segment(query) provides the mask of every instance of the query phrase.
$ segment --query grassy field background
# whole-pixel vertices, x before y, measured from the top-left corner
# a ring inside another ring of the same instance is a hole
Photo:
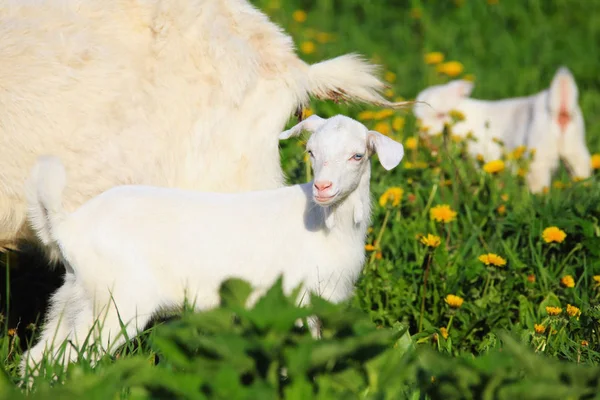
[[[325,117],[340,113],[362,119],[366,124],[404,142],[407,154],[399,167],[388,173],[373,161],[372,193],[375,201],[373,224],[367,243],[368,261],[351,304],[336,306],[315,300],[310,311],[322,317],[326,328],[321,342],[294,327],[293,320],[307,315],[282,294],[277,285],[252,311],[240,312],[239,305],[248,290],[242,282],[231,282],[223,288],[223,307],[201,315],[185,312],[183,318],[157,326],[93,368],[84,358],[65,373],[48,364],[45,371],[56,372],[63,385],[53,385],[50,378],[38,378],[34,384],[38,398],[282,398],[299,399],[314,398],[596,398],[600,390],[600,189],[597,172],[591,179],[573,183],[562,167],[548,193],[534,197],[527,192],[522,177],[506,169],[492,174],[475,167],[464,151],[467,143],[453,139],[450,131],[427,142],[418,139],[415,121],[409,110],[395,111],[313,102],[310,111]],[[457,0],[453,1],[259,0],[253,2],[292,35],[303,58],[311,63],[349,52],[358,52],[379,63],[390,86],[387,97],[411,99],[425,87],[455,78],[424,62],[427,53],[441,52],[445,62],[457,61],[463,69],[457,76],[475,80],[474,98],[493,99],[526,95],[545,89],[559,66],[568,65],[577,80],[591,153],[600,153],[600,76],[598,72],[600,33],[600,2],[567,0]],[[20,398],[16,368],[24,341],[29,340],[36,327],[20,324],[17,303],[28,301],[30,311],[44,305],[23,292],[34,278],[14,270],[5,291],[12,290],[12,307],[3,302],[4,334],[0,340],[4,371],[0,376],[0,397]],[[302,147],[297,140],[282,145],[282,161],[292,183],[309,179]],[[542,232],[552,226],[565,233],[564,240],[546,241]],[[505,157],[525,168],[528,161],[508,152]],[[39,292],[53,288],[42,283]]]

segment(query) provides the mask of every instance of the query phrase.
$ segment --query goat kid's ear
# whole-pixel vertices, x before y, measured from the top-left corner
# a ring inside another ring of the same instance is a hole
[[[445,85],[446,87],[446,91],[451,95],[457,97],[465,97],[465,98],[470,96],[474,88],[474,83],[470,81],[462,79],[457,79],[459,80],[454,80]]]
[[[403,145],[384,135],[376,131],[368,131],[368,139],[369,145],[378,155],[381,165],[387,170],[391,170],[399,164],[404,155]]]
[[[313,114],[293,127],[279,134],[279,140],[282,140],[297,136],[304,130],[313,133],[317,130],[323,125],[326,120],[318,116]]]

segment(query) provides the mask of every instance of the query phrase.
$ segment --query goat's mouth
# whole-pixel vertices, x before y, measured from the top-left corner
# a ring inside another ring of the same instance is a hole
[[[317,194],[314,194],[313,197],[316,203],[320,205],[328,205],[332,203],[338,195],[338,193],[334,193],[334,194],[326,196]]]

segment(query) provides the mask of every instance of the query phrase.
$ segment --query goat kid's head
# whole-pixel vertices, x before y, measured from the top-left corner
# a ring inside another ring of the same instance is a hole
[[[342,115],[337,115],[325,120],[317,115],[313,115],[279,135],[280,140],[299,135],[304,130],[312,134],[306,145],[306,150],[310,156],[314,174],[313,189],[313,198],[316,203],[322,206],[329,206],[343,199],[358,187],[365,171],[370,167],[369,160],[372,153],[377,153],[381,164],[386,170],[390,170],[398,165],[403,158],[404,150],[401,144],[378,132],[369,130],[360,122]]]
[[[449,124],[451,120],[450,112],[456,108],[463,98],[469,97],[474,87],[472,82],[465,80],[454,80],[450,82],[442,85],[436,85],[426,88],[417,95],[416,100],[417,102],[413,108],[413,113],[420,121],[422,128],[427,128],[428,134],[436,134],[442,132],[445,124]]]

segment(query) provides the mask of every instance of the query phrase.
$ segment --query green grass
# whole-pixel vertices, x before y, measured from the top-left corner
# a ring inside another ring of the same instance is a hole
[[[274,287],[264,301],[248,312],[238,308],[247,288],[237,281],[224,288],[223,307],[205,314],[184,313],[184,318],[162,324],[126,346],[114,357],[104,357],[95,369],[84,359],[63,373],[58,367],[48,366],[65,385],[52,384],[49,378],[39,378],[35,384],[39,398],[197,398],[435,398],[594,398],[600,389],[600,292],[593,277],[600,274],[600,188],[597,175],[583,182],[570,182],[564,168],[555,177],[556,183],[546,195],[530,196],[521,178],[507,170],[493,176],[482,171],[466,156],[464,146],[447,135],[419,142],[396,170],[386,172],[373,160],[372,192],[375,200],[373,227],[367,242],[374,245],[352,301],[339,307],[315,300],[311,312],[322,317],[327,328],[322,341],[316,341],[293,325],[293,320],[307,315]],[[390,97],[411,99],[426,86],[450,80],[422,61],[425,53],[440,50],[448,60],[459,60],[476,81],[473,97],[488,99],[526,95],[546,88],[559,65],[568,65],[577,79],[591,153],[600,153],[600,79],[597,69],[600,38],[600,3],[569,0],[499,0],[498,5],[480,1],[259,0],[254,2],[291,33],[299,47],[308,40],[315,44],[315,52],[301,55],[310,63],[355,50],[373,59],[394,75]],[[8,335],[8,328],[15,328],[18,316],[6,315],[0,347],[4,373],[0,375],[0,397],[17,398],[22,394],[16,387],[21,344],[33,332],[20,324],[17,336]],[[409,111],[396,111],[393,115],[364,123],[387,130],[400,141],[416,135],[415,121]],[[307,169],[297,140],[282,144],[282,161],[292,183],[306,181]],[[323,117],[341,113],[357,118],[361,108],[314,102],[311,109]],[[430,208],[447,203],[456,213],[456,220],[445,224],[430,220]],[[390,187],[401,187],[404,193],[399,206],[380,206],[376,200]],[[548,226],[557,226],[568,235],[562,243],[545,243],[541,235]],[[504,267],[485,266],[478,258],[486,253],[496,253],[508,261]],[[418,236],[430,233],[441,237],[441,245],[433,250],[420,243]],[[444,300],[450,293],[465,299],[461,307],[453,310]],[[305,10],[308,19],[300,23],[291,18],[294,10]],[[575,285],[571,288],[561,285],[561,277],[572,275]],[[563,307],[561,315],[548,316],[546,306]],[[579,318],[566,314],[567,304],[580,308]],[[335,40],[321,44],[322,32],[331,34]],[[535,323],[545,327],[544,334],[535,334]],[[392,129],[392,122],[403,120],[402,129]],[[26,284],[12,289],[14,299]]]

